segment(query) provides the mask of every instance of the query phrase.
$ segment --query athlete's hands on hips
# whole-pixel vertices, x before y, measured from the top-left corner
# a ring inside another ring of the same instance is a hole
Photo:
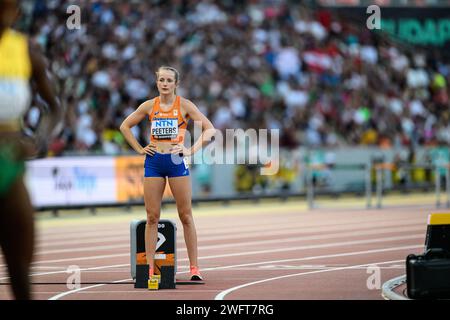
[[[174,144],[170,150],[171,154],[180,154],[183,156],[190,156],[191,154],[191,153],[190,149],[186,148],[183,144],[179,143],[181,144]]]
[[[143,147],[142,149],[139,153],[142,155],[149,154],[147,155],[153,156],[155,154],[156,150],[156,144],[154,142],[150,142],[147,146]]]

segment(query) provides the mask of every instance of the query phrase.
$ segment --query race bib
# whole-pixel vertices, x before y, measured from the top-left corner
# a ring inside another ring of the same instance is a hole
[[[178,119],[165,118],[163,119],[153,119],[151,125],[151,135],[156,138],[159,139],[173,139],[177,137],[178,135]]]

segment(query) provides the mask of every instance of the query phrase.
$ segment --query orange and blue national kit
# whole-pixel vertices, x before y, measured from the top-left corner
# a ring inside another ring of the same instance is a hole
[[[170,110],[166,111],[161,110],[160,103],[160,98],[156,97],[151,113],[149,115],[149,120],[151,123],[151,130],[150,141],[169,142],[174,145],[183,143],[188,121],[188,117],[184,118],[181,112],[181,97],[177,96]],[[189,176],[189,171],[188,167],[183,157],[183,155],[154,153],[154,156],[146,155],[144,167],[145,177],[168,177]]]

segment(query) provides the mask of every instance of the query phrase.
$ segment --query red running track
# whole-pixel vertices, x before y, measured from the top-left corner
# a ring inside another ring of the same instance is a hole
[[[37,248],[32,270],[33,294],[35,299],[81,299],[85,300],[106,299],[178,299],[201,300],[224,299],[289,299],[381,299],[381,285],[386,281],[405,273],[404,260],[409,253],[422,253],[425,237],[427,217],[430,212],[440,212],[430,207],[408,207],[377,210],[353,210],[334,209],[307,211],[291,211],[269,212],[262,204],[260,213],[227,214],[223,208],[219,214],[203,215],[195,218],[198,232],[200,264],[206,283],[201,285],[178,285],[177,289],[152,291],[134,288],[130,278],[129,255],[129,221],[99,222],[97,218],[83,217],[89,223],[42,228],[38,230]],[[187,280],[188,261],[180,221],[176,219],[179,230],[177,240],[178,268],[177,277],[179,281]],[[5,264],[0,256],[0,300],[11,298]],[[70,266],[78,266],[81,270],[81,289],[69,289],[65,283],[70,275],[67,271]],[[117,282],[112,285],[103,282]]]

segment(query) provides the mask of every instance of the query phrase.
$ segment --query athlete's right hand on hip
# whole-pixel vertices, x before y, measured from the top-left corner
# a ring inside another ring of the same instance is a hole
[[[150,142],[147,146],[144,147],[140,153],[141,155],[148,154],[148,155],[153,156],[155,154],[156,150],[156,144],[154,142]]]

